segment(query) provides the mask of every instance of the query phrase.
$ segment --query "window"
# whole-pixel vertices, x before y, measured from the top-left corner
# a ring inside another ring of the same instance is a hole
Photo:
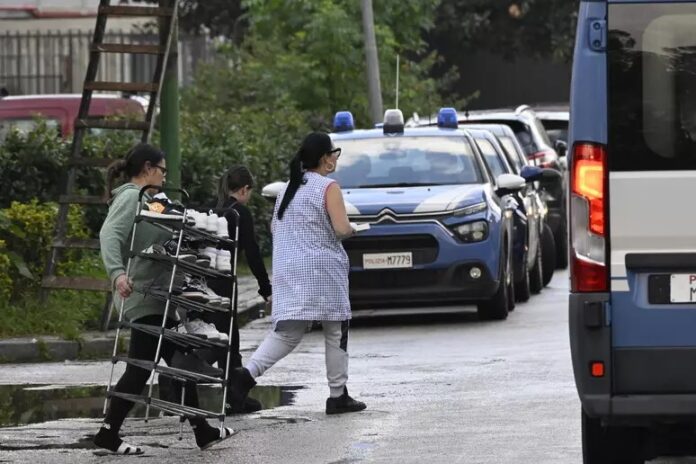
[[[515,145],[511,138],[506,136],[500,136],[499,140],[501,144],[508,154],[509,155],[508,159],[516,168],[518,172],[526,165],[526,159],[523,160],[520,155],[516,149]]]
[[[612,171],[679,170],[696,170],[696,5],[690,3],[672,4],[609,4],[608,63],[609,97],[608,102],[609,148],[609,166]]]
[[[362,188],[405,185],[444,185],[474,183],[481,183],[481,178],[472,149],[468,141],[462,137],[409,137],[400,136],[364,139],[334,140],[335,145],[343,149],[336,172],[332,176],[343,188]]]
[[[491,142],[485,139],[476,138],[476,142],[480,149],[484,157],[485,161],[489,167],[495,179],[500,175],[508,172],[507,167]]]

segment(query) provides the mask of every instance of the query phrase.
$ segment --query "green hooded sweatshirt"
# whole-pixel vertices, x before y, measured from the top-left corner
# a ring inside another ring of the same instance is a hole
[[[101,255],[113,289],[117,278],[126,272],[134,221],[137,211],[140,187],[132,183],[126,183],[112,191],[113,198],[109,201],[108,214],[100,231],[100,243]],[[147,287],[152,284],[168,288],[169,280],[171,276],[171,267],[149,260],[136,257],[132,261],[129,275],[136,288]],[[135,291],[125,300],[124,315],[130,322],[149,315],[164,315],[165,303]],[[153,244],[162,243],[172,238],[172,234],[147,222],[139,222],[137,227],[133,250],[137,252],[144,250]],[[114,303],[116,310],[120,310],[122,299],[114,290]],[[175,319],[176,314],[172,306],[169,317]],[[151,197],[146,194],[146,200]]]

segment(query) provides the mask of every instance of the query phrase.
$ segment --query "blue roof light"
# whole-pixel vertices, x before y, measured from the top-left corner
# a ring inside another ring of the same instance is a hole
[[[355,129],[353,116],[350,111],[340,111],[335,114],[334,121],[334,132],[345,132],[352,131]]]
[[[448,107],[450,108],[441,108],[438,113],[438,118],[437,123],[438,127],[443,128],[449,128],[454,129],[458,128],[458,122],[457,113],[454,108]]]

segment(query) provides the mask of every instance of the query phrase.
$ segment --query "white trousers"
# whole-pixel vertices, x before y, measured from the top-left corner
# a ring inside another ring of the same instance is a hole
[[[270,331],[261,344],[253,354],[246,367],[254,378],[261,376],[264,372],[291,352],[298,346],[306,332],[309,321],[301,321],[290,320],[277,322],[275,330]],[[347,348],[349,321],[321,321],[325,340],[325,357],[327,378],[331,397],[338,397],[342,395],[348,378],[348,357]]]

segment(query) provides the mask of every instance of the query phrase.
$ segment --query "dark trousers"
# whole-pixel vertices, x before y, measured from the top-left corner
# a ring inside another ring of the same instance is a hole
[[[117,392],[138,395],[142,394],[152,371],[131,365],[127,365],[125,372],[113,389]],[[138,331],[133,330],[131,334],[128,357],[150,361],[154,361],[158,343],[158,337]],[[135,403],[116,397],[112,397],[105,420],[111,427],[112,431],[117,432]],[[194,407],[199,407],[197,388],[195,382],[186,382],[185,404]],[[172,358],[178,347],[167,340],[163,340],[161,351],[161,356],[169,366]],[[152,325],[161,327],[162,316],[151,315],[132,321],[135,323]],[[188,422],[195,426],[206,421],[201,418],[190,418]],[[172,385],[176,391],[180,391],[182,382],[172,381]],[[170,328],[177,324],[172,320],[168,318],[166,326]]]

